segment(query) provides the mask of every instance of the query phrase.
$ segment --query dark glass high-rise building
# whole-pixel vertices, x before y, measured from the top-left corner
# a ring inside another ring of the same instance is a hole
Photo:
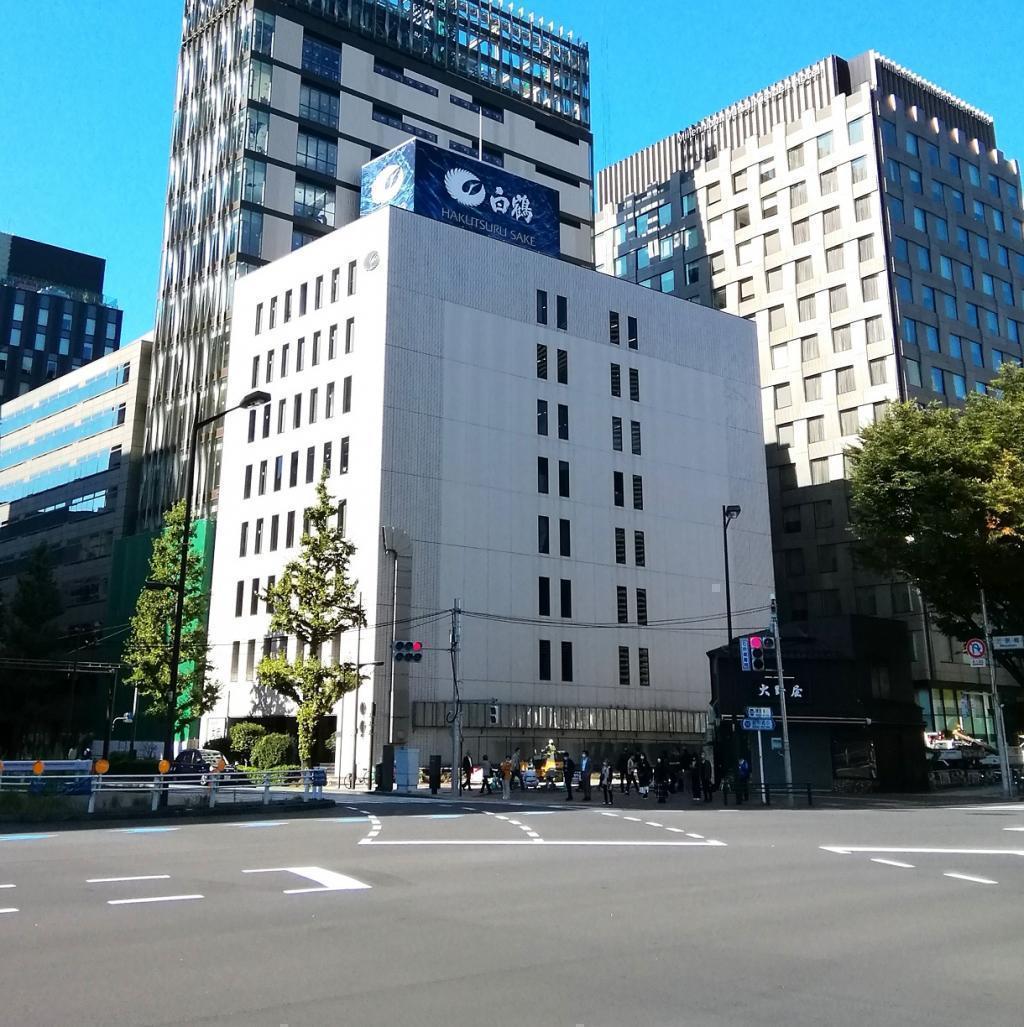
[[[13,235],[0,233],[0,404],[119,348],[122,312],[103,297],[105,261],[97,257]]]
[[[363,163],[414,136],[486,160],[559,191],[562,257],[588,266],[592,264],[592,173],[588,48],[563,30],[484,0],[242,0],[186,0],[177,84],[154,347],[153,390],[140,504],[144,521],[152,524],[181,492],[180,474],[191,422],[223,406],[233,284],[235,279],[358,217],[359,171]],[[197,469],[199,511],[214,508],[219,477],[219,441],[214,433],[201,440]]]

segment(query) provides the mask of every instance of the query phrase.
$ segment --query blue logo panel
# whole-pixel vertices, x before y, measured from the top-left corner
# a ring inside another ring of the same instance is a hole
[[[413,210],[422,215],[509,243],[554,256],[560,253],[559,199],[557,191],[511,174],[484,162],[436,147],[421,140],[413,140],[400,146],[363,166],[361,174],[360,214],[366,214],[388,204]]]

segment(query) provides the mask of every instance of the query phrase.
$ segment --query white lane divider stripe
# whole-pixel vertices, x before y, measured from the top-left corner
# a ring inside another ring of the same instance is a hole
[[[703,839],[704,836],[696,833],[690,832],[685,832],[687,836],[695,839]]]
[[[0,889],[11,889],[16,888],[16,884],[0,884]]]
[[[143,904],[150,903],[195,900],[200,900],[205,897],[201,894],[184,894],[182,895],[162,896],[109,900],[106,904],[115,905]]]
[[[945,872],[943,876],[974,883],[993,885],[999,884],[993,880],[981,877],[953,872]]]
[[[108,883],[127,882],[157,880],[167,880],[171,876],[167,874],[160,874],[156,875],[145,875],[87,879],[85,883]]]
[[[913,869],[915,865],[903,862],[881,858],[873,857],[870,861],[880,864],[900,868]]]
[[[629,816],[624,816],[623,819],[633,822],[637,822],[637,823],[641,822],[641,818]]]
[[[648,826],[659,828],[663,827],[662,823],[647,821],[644,823]]]
[[[0,914],[18,913],[19,909],[12,907],[6,908],[0,908]]]
[[[942,848],[908,847],[843,846],[819,846],[822,850],[840,854],[866,853],[911,854],[966,855],[999,855],[1024,856],[1024,850],[986,849],[964,849]]]
[[[242,870],[245,874],[266,873],[290,873],[315,882],[319,887],[310,887],[285,889],[283,893],[287,895],[350,890],[369,890],[371,886],[349,876],[315,866],[298,866],[294,867],[262,868]]]

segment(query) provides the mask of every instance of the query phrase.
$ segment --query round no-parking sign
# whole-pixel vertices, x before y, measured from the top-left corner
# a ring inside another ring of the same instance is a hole
[[[967,654],[973,658],[980,658],[986,656],[987,646],[983,639],[973,638],[967,641],[965,648]]]

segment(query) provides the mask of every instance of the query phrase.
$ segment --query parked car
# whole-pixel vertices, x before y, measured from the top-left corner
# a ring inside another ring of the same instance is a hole
[[[209,773],[219,773],[223,775],[236,774],[237,770],[234,766],[227,762],[222,753],[211,749],[183,749],[175,758],[171,765],[170,773],[181,775],[200,775],[200,783],[206,784]]]

